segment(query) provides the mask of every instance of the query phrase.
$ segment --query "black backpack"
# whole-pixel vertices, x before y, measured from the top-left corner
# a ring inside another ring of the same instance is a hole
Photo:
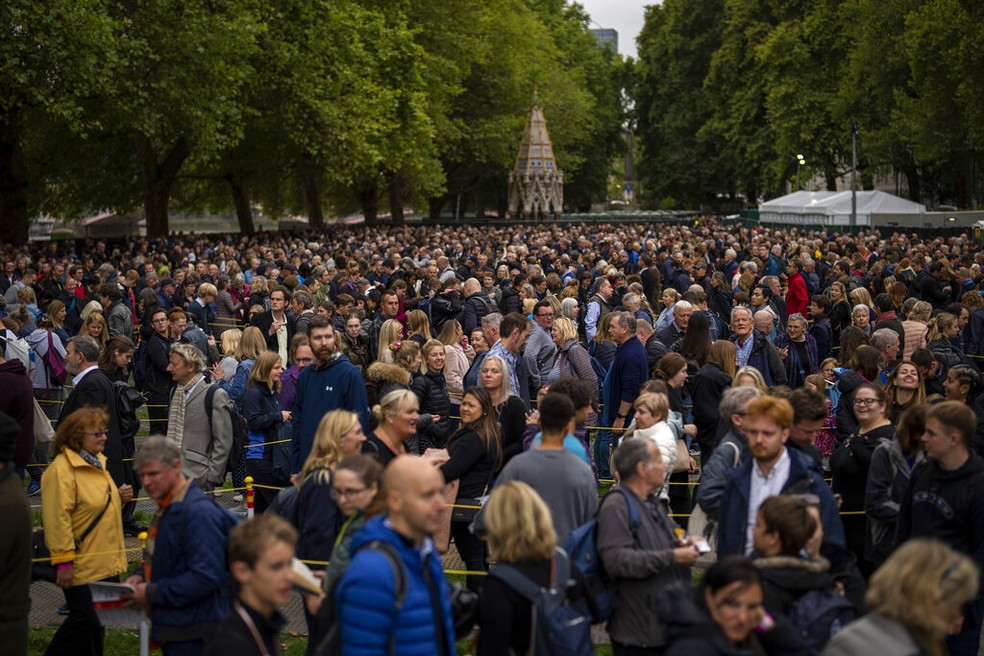
[[[246,420],[234,403],[230,401],[229,408],[233,437],[233,441],[226,467],[226,473],[232,472],[242,460],[245,452],[248,430]],[[204,401],[205,411],[208,418],[210,429],[212,421],[213,399],[218,386],[212,383],[207,390]]]
[[[145,399],[139,392],[124,381],[114,381],[113,384],[116,408],[120,428],[121,438],[125,440],[134,438],[142,425],[135,410],[145,403]]]
[[[593,656],[594,652],[591,636],[591,615],[584,600],[571,601],[570,592],[573,585],[570,560],[563,549],[557,548],[554,558],[551,586],[545,588],[528,578],[512,565],[500,564],[490,570],[489,575],[499,579],[531,603],[532,623],[532,653],[538,656]]]
[[[147,365],[146,360],[146,353],[151,338],[141,340],[132,358],[133,366],[132,370],[134,381],[134,387],[139,391],[144,391],[144,387],[146,376]]]
[[[789,619],[799,632],[811,655],[819,656],[830,639],[840,632],[842,628],[859,617],[858,610],[832,587],[809,590],[794,603],[789,614]]]

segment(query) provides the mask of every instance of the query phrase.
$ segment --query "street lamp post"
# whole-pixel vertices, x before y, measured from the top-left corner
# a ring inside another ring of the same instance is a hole
[[[857,160],[857,138],[859,131],[859,127],[857,121],[852,121],[851,125],[852,145],[852,164],[851,177],[852,201],[850,223],[852,228],[856,226],[857,222],[857,199],[856,195],[857,189],[856,182]]]
[[[800,167],[806,165],[806,160],[802,154],[796,154],[797,169],[796,182],[796,187],[797,191],[800,190]]]

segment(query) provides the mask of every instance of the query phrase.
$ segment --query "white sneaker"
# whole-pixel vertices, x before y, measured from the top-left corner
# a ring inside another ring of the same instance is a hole
[[[232,498],[233,500],[237,502],[241,502],[243,500],[243,496],[244,495],[236,493]]]

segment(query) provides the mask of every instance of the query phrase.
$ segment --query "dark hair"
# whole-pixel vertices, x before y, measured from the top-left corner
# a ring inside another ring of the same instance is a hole
[[[790,496],[774,496],[766,499],[760,506],[759,511],[767,533],[778,533],[783,555],[797,555],[808,542],[816,530],[816,520],[808,510],[809,506],[803,499]]]
[[[894,304],[890,295],[886,293],[878,293],[874,299],[874,303],[879,312],[886,312],[894,308]]]
[[[590,384],[582,379],[571,377],[566,377],[561,379],[549,387],[550,393],[562,394],[570,398],[574,406],[575,410],[592,405],[592,392]]]
[[[464,390],[462,397],[470,395],[476,398],[482,408],[483,414],[477,421],[467,425],[462,423],[458,429],[448,440],[448,446],[459,437],[469,432],[476,433],[485,446],[486,453],[494,458],[496,471],[500,467],[503,457],[501,432],[489,392],[480,386],[471,386]]]
[[[790,393],[788,398],[794,409],[794,424],[804,421],[819,421],[825,419],[828,413],[826,397],[815,388],[806,386],[798,388]]]
[[[376,458],[370,455],[361,453],[348,456],[342,459],[335,468],[335,471],[344,470],[349,471],[357,475],[362,483],[368,487],[375,483],[379,486],[381,486],[383,467]]]
[[[109,374],[116,374],[118,371],[125,372],[126,368],[121,368],[116,365],[114,358],[117,351],[124,352],[131,352],[135,351],[134,344],[130,338],[122,335],[111,338],[103,348],[98,360],[98,365],[101,370]]]
[[[519,312],[512,312],[505,315],[502,320],[499,327],[500,334],[500,338],[509,338],[515,330],[524,331],[528,323],[528,318]]]
[[[918,367],[930,368],[936,359],[932,351],[925,348],[921,348],[913,351],[909,359]]]
[[[695,360],[702,367],[706,362],[707,356],[710,350],[711,343],[709,322],[706,316],[700,311],[695,311],[691,317],[686,331],[682,337],[679,352],[686,358]]]
[[[550,390],[539,403],[540,425],[543,432],[554,434],[564,431],[573,417],[575,409],[573,402],[568,396]]]
[[[310,340],[313,330],[318,329],[331,328],[334,334],[334,327],[331,319],[322,315],[315,315],[310,318],[307,327],[307,334]]]
[[[964,403],[956,401],[944,401],[934,406],[928,411],[927,419],[935,419],[941,423],[947,428],[957,430],[961,435],[964,446],[970,450],[976,429],[977,419],[975,411]]]
[[[816,294],[811,297],[811,302],[817,305],[824,313],[829,312],[831,306],[831,302],[829,296],[825,294]]]
[[[977,396],[980,390],[980,386],[981,382],[980,375],[975,369],[967,365],[962,364],[951,367],[950,371],[954,374],[960,385],[967,385],[969,388],[967,396],[967,400],[972,402]]]
[[[761,573],[751,560],[743,555],[731,554],[720,558],[706,570],[702,579],[696,590],[696,601],[699,607],[709,615],[710,613],[706,603],[706,592],[714,593],[736,583],[741,584],[737,590],[743,590],[753,586],[762,586]]]
[[[869,343],[869,338],[862,329],[854,325],[850,325],[842,330],[840,336],[840,343],[841,351],[839,360],[843,363],[849,366],[858,348]],[[879,353],[880,359],[880,351],[875,348],[875,352]]]
[[[667,381],[678,373],[681,369],[685,369],[687,365],[686,359],[679,353],[675,353],[671,352],[666,354],[658,361],[655,371],[655,377]]]
[[[921,448],[921,438],[925,430],[926,420],[929,406],[924,403],[910,407],[902,413],[897,422],[895,436],[901,447],[904,455],[911,455],[917,453]]]
[[[122,297],[122,295],[118,287],[115,283],[105,283],[100,286],[98,294],[108,297],[112,303],[120,301]]]
[[[876,348],[863,344],[854,351],[849,366],[869,381],[876,380],[879,374],[879,369],[881,357],[881,352]]]

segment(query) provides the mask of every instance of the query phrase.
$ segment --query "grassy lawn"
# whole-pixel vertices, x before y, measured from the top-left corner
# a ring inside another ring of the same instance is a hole
[[[134,656],[139,653],[139,631],[127,629],[106,629],[105,656]],[[57,625],[47,627],[35,627],[31,629],[29,639],[28,656],[41,656],[56,631]],[[300,656],[304,653],[307,643],[307,636],[297,636],[285,633],[281,635],[281,645],[284,656]],[[459,641],[458,646],[458,654],[466,656],[476,653],[469,641]],[[610,645],[595,645],[596,656],[611,656],[612,652]]]

